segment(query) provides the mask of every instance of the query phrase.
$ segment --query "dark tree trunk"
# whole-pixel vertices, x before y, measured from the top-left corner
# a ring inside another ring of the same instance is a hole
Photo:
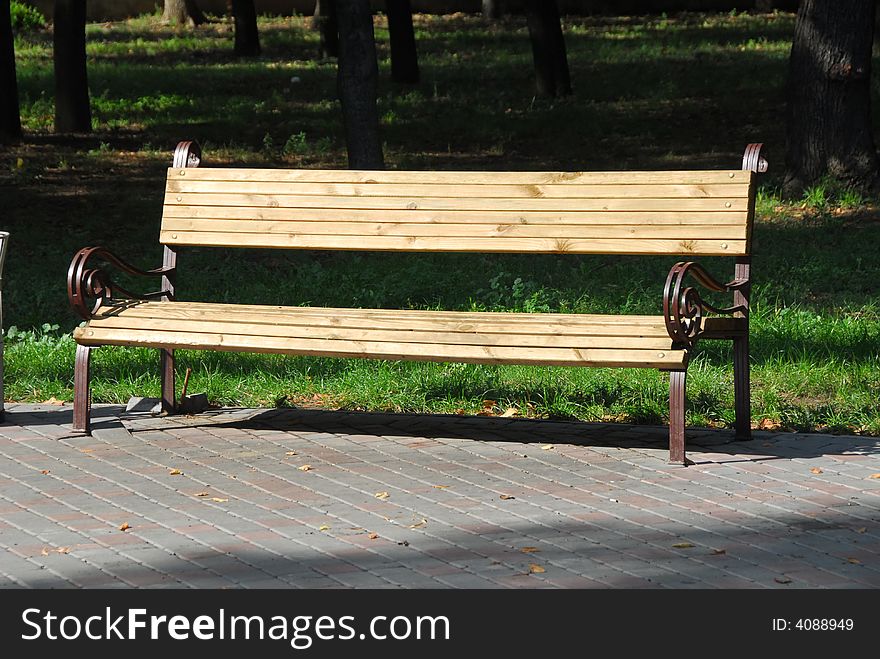
[[[390,39],[391,61],[391,77],[394,82],[410,84],[418,83],[420,78],[410,0],[386,0],[386,7]]]
[[[73,132],[91,132],[91,116],[86,61],[85,36],[86,10],[86,0],[55,0],[53,28],[55,91],[55,131],[60,133]]]
[[[261,50],[257,22],[257,16],[253,0],[231,0],[231,7],[234,20],[234,54],[240,56],[255,56],[260,54]]]
[[[196,26],[208,21],[198,6],[195,0],[164,0],[164,8],[161,22],[165,24]]]
[[[482,17],[486,20],[497,20],[501,18],[503,13],[502,0],[482,0]]]
[[[525,5],[536,75],[536,93],[541,96],[552,97],[572,94],[565,44],[556,0],[527,0]]]
[[[379,129],[379,121],[377,103],[377,86],[378,70],[370,0],[345,0],[338,3],[336,8],[339,22],[340,48],[338,64],[338,83],[342,107],[348,153],[349,167],[353,169],[384,169],[384,164]]]
[[[11,23],[10,4],[9,0],[0,0],[0,144],[7,144],[17,142],[21,139],[21,134],[20,112],[18,99],[13,37]]]
[[[338,57],[339,53],[339,29],[336,8],[336,0],[317,0],[312,23],[312,27],[319,32],[320,38],[320,58]]]
[[[875,2],[871,0],[850,0],[846,2],[819,0],[803,0],[798,11],[791,55],[788,88],[788,132],[784,191],[790,195],[798,195],[806,187],[827,174],[847,183],[876,185],[878,181],[878,159],[874,143],[870,102],[871,63]]]

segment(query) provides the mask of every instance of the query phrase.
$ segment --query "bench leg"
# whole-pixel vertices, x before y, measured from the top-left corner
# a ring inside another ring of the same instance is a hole
[[[174,362],[174,350],[160,349],[161,361],[161,407],[163,412],[171,414],[176,413],[175,385]]]
[[[734,381],[735,403],[735,418],[736,440],[751,440],[750,378],[749,349],[749,341],[748,336],[734,338]]]
[[[89,346],[76,345],[74,391],[74,404],[72,429],[76,432],[91,433],[90,418],[90,355],[93,348]]]
[[[670,447],[669,464],[687,465],[688,463],[685,453],[685,417],[686,371],[670,371],[670,424],[669,429]]]

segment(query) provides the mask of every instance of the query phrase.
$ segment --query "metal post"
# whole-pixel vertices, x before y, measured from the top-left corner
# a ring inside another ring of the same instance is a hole
[[[5,261],[8,244],[9,233],[4,231],[0,231],[0,330],[3,326],[2,317],[2,300],[3,278],[3,269]],[[0,332],[0,422],[5,419],[4,397],[5,399],[4,386],[3,347],[3,336]]]

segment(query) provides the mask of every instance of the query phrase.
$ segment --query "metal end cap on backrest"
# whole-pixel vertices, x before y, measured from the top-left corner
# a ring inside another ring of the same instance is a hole
[[[765,173],[768,169],[768,163],[766,159],[759,154],[764,143],[752,143],[747,145],[743,156],[742,169],[759,173]]]
[[[178,143],[173,156],[173,167],[178,168],[197,167],[201,164],[202,154],[201,148],[197,142],[193,141],[183,141]]]

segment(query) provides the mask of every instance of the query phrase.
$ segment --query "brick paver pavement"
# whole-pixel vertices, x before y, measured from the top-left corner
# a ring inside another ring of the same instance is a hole
[[[156,418],[110,406],[97,407],[93,437],[70,434],[71,407],[11,405],[0,429],[0,579],[1,587],[582,587],[719,588],[880,587],[880,440],[863,437],[759,432],[751,443],[737,443],[728,431],[689,430],[689,455],[697,464],[687,468],[666,465],[665,428],[474,417],[408,416],[308,410],[219,410],[195,417]]]

